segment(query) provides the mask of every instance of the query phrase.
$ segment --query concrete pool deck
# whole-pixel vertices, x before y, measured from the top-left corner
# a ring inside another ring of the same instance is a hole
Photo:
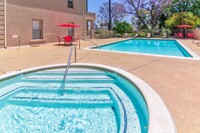
[[[174,118],[178,133],[196,133],[200,132],[200,89],[200,60],[189,60],[170,58],[161,57],[153,56],[149,56],[130,54],[116,53],[99,51],[95,51],[83,49],[77,49],[77,58],[79,63],[93,63],[107,65],[112,66],[123,69],[137,76],[143,80],[153,88],[161,97],[165,103]],[[69,51],[69,47],[65,46],[51,45],[44,45],[37,47],[24,47],[19,50],[17,48],[0,49],[0,75],[5,73],[28,68],[39,66],[54,64],[66,63]],[[192,40],[178,40],[188,47],[197,54],[200,55],[200,47],[192,43]],[[118,38],[113,39],[93,40],[96,44],[102,44],[115,41],[122,40]],[[92,42],[86,41],[81,41],[81,47],[83,48],[93,46]]]

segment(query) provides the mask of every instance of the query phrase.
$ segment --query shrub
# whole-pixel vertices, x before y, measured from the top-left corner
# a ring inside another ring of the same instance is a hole
[[[147,33],[148,32],[139,32],[139,36],[142,37],[146,37]]]
[[[116,24],[114,28],[112,29],[115,30],[116,30],[116,32],[122,35],[124,35],[126,33],[131,33],[132,31],[132,26],[128,23],[124,21],[125,22],[116,22]]]
[[[104,38],[110,38],[114,36],[114,31],[102,30],[96,30],[95,33],[95,38],[103,39]]]
[[[115,36],[118,37],[122,37],[123,35],[119,33],[116,33]]]
[[[200,26],[200,18],[197,16],[196,16],[189,12],[179,12],[181,13],[176,13],[171,16],[173,17],[171,17],[165,21],[166,28],[167,27],[171,29],[175,28],[176,26],[182,24],[186,24],[190,25],[194,28],[196,28],[199,24]]]

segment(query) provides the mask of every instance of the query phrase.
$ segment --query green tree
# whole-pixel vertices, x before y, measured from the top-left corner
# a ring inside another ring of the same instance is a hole
[[[126,33],[131,33],[133,28],[132,27],[130,24],[124,21],[125,22],[116,22],[115,27],[112,29],[117,31],[116,32],[122,35]]]
[[[159,19],[159,26],[160,28],[165,27],[165,21],[169,18],[175,13],[188,12],[190,12],[199,17],[200,17],[200,0],[173,0],[171,5],[167,8],[165,10],[162,14]]]
[[[167,27],[171,29],[175,28],[176,26],[182,24],[186,24],[190,25],[194,28],[195,28],[200,25],[200,19],[199,17],[194,15],[193,13],[189,12],[180,12],[182,13],[177,13],[173,14],[170,18],[165,21],[166,28]]]
[[[126,8],[125,8],[124,4],[122,4],[118,2],[112,2],[111,7],[111,27],[113,27],[116,20],[117,21],[122,21],[127,14],[126,12]],[[109,4],[108,2],[104,2],[99,8],[98,14],[97,15],[98,21],[99,21],[104,24],[105,24],[105,27],[108,27],[110,19],[109,21]]]
[[[194,3],[190,9],[190,12],[194,13],[193,14],[198,16],[199,18],[200,16],[200,1],[199,0],[195,2]]]
[[[193,14],[198,16],[199,18],[200,16],[200,0],[173,0],[173,4],[171,5],[170,9],[172,13],[187,12],[192,12]]]
[[[155,29],[159,23],[159,21],[160,17],[165,10],[167,8],[171,5],[172,1],[173,0],[121,0],[126,4],[127,8],[127,12],[131,15],[132,15],[134,19],[132,19],[133,23],[134,24],[138,26],[136,27],[140,30],[141,29]]]

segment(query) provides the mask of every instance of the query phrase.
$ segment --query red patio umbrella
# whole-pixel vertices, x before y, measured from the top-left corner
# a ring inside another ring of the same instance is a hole
[[[176,27],[176,28],[180,28],[183,29],[182,34],[182,35],[185,39],[187,33],[186,33],[185,29],[190,28],[192,28],[192,26],[187,24],[182,24],[177,26]]]
[[[56,26],[67,28],[76,28],[81,27],[79,25],[70,23],[61,23],[63,24],[59,24]],[[68,36],[70,35],[63,37],[64,41],[67,42],[71,42],[72,40],[72,36]]]
[[[181,28],[185,29],[188,28],[192,28],[192,26],[190,25],[185,24],[181,24],[181,25],[176,26],[176,28]]]
[[[70,23],[62,23],[64,24],[59,24],[56,26],[65,27],[70,27],[74,28],[77,27],[81,27],[79,25]]]

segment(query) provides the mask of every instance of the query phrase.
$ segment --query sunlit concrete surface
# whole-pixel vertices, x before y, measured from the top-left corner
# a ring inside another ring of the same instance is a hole
[[[77,49],[77,62],[82,63],[93,63],[106,65],[115,67],[120,68],[137,76],[143,80],[151,86],[161,97],[167,106],[173,117],[174,118],[178,133],[200,133],[200,66],[200,60],[189,60],[181,59],[169,58],[154,56],[150,56],[130,54],[115,53],[111,52],[95,51],[83,49],[89,47],[94,46],[91,42],[87,41],[81,41],[81,49]],[[5,49],[0,49],[0,75],[10,72],[38,66],[65,63],[67,62],[69,51],[70,46],[59,46],[55,44],[49,44],[47,45],[41,45],[37,47],[28,47],[30,46],[22,47],[19,51],[18,47]],[[200,55],[200,47],[192,43],[192,40],[178,40],[197,54]],[[112,39],[94,40],[92,41],[98,45],[120,40],[120,38],[116,38]],[[72,60],[74,62],[74,56]]]

